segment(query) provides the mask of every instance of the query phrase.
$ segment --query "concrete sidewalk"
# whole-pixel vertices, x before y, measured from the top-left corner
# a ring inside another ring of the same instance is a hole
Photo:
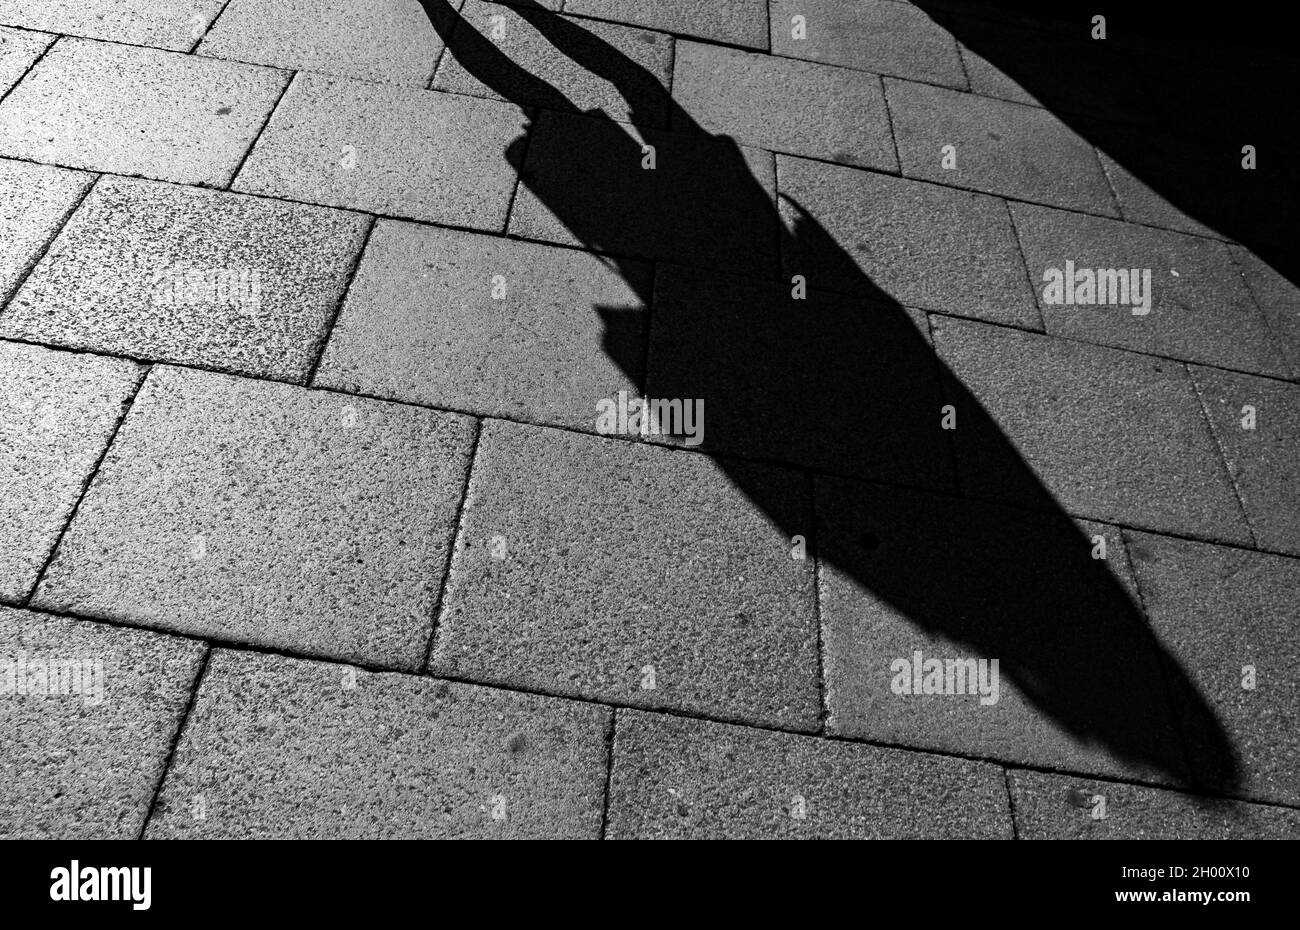
[[[0,0],[0,742],[0,837],[1188,837],[1300,836],[1300,290],[1277,259],[1267,223],[1247,238],[1228,214],[1176,195],[1110,139],[1170,145],[1206,195],[1241,163],[1239,127],[1199,125],[1174,145],[1157,132],[1159,95],[1076,96],[1063,85],[1024,86],[977,36],[1015,37],[1029,25],[892,0],[546,0],[535,5],[455,0],[460,22],[434,25],[443,0]],[[700,403],[699,435],[642,433],[625,405],[639,396]],[[1092,40],[1087,23],[1048,38],[1086,76],[1127,40]],[[992,688],[951,693],[956,658],[1000,662]],[[1066,266],[1098,275],[1057,302],[1043,283]],[[1209,62],[1204,80],[1230,98],[1240,64]],[[1108,269],[1122,271],[1124,301],[1090,305]],[[1300,64],[1261,63],[1294,83]]]

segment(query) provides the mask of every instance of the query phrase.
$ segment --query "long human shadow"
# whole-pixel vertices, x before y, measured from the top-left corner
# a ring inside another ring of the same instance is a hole
[[[965,10],[949,0],[914,0],[921,9],[978,58],[968,61],[976,91],[1036,100],[1116,163],[1120,198],[1131,219],[1193,231],[1184,219],[1173,219],[1170,206],[1208,231],[1238,241],[1293,283],[1300,284],[1300,251],[1295,244],[1294,217],[1300,201],[1300,176],[1291,157],[1300,142],[1300,123],[1289,116],[1300,69],[1279,56],[1217,41],[1221,29],[1177,22],[1183,17],[1156,17],[1156,11],[1112,7],[1106,40],[1091,38],[1096,4],[1003,1]],[[1258,33],[1280,25],[1255,11]],[[1255,149],[1254,168],[1243,168],[1247,144]],[[979,59],[1019,85],[1019,91],[996,76]],[[1187,41],[1174,51],[1173,38]]]
[[[442,0],[421,0],[450,54],[491,91],[537,114],[533,125],[504,153],[522,179],[515,212],[529,213],[528,197],[555,219],[553,231],[605,256],[653,313],[598,307],[607,352],[649,397],[703,399],[706,413],[703,445],[731,482],[788,536],[813,537],[823,565],[847,576],[907,619],[920,634],[945,638],[981,657],[999,659],[1001,671],[1037,711],[1085,745],[1100,746],[1130,767],[1198,790],[1230,791],[1239,779],[1236,755],[1219,721],[1176,660],[1161,649],[1131,597],[978,402],[931,349],[924,323],[873,284],[809,211],[787,199],[785,223],[773,196],[772,159],[705,130],[666,96],[655,77],[579,24],[519,0],[511,5],[562,54],[619,88],[642,140],[605,112],[581,112],[561,92],[520,67]],[[958,497],[957,460],[996,470],[1024,509],[978,503]],[[865,299],[810,290],[798,301],[781,256],[811,255]],[[766,461],[798,466],[816,475],[817,524]],[[891,659],[910,656],[920,639],[903,637],[889,655],[859,657],[887,684]],[[942,406],[955,407],[958,429],[941,430]],[[643,142],[655,148],[656,168],[645,169]],[[671,131],[649,128],[665,119]]]

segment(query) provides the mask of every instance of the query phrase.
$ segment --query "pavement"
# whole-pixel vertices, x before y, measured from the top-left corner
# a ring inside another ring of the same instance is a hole
[[[1070,21],[1049,26],[948,2],[881,0],[0,0],[0,741],[0,837],[1300,838],[1300,286],[1286,205],[1299,202],[1283,123],[1300,62],[1282,56],[1205,55],[1191,77],[1186,50]],[[637,412],[638,397],[663,400],[664,421]]]

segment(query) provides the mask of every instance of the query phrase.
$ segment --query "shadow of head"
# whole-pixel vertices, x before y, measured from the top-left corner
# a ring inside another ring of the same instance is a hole
[[[1132,770],[1206,790],[1227,791],[1237,780],[1237,761],[1218,720],[1177,663],[1157,642],[1133,598],[1086,533],[1063,512],[993,419],[935,355],[923,313],[909,311],[875,285],[818,220],[793,199],[777,202],[774,158],[706,131],[659,89],[670,130],[633,126],[568,105],[546,106],[563,95],[521,69],[438,0],[422,0],[458,62],[492,90],[524,106],[542,106],[527,141],[516,141],[507,155],[520,173],[522,198],[545,210],[548,237],[607,254],[654,314],[600,308],[607,351],[650,397],[701,402],[706,413],[702,445],[732,482],[784,535],[816,538],[822,570],[850,582],[859,595],[839,632],[856,681],[832,683],[839,690],[854,686],[878,705],[891,700],[892,663],[919,650],[996,659],[1010,687],[998,707],[970,701],[915,718],[915,746],[947,727],[1022,744],[1040,730],[1068,735],[1062,745],[1102,750]],[[653,77],[592,33],[533,4],[516,11],[563,55],[639,98]],[[953,448],[960,459],[997,467],[1024,508],[999,507],[958,497]],[[812,254],[840,285],[833,294],[797,280],[781,259]],[[792,493],[790,465],[813,472],[818,520],[814,531],[804,494]],[[961,429],[942,429],[944,407],[955,409]],[[640,345],[650,339],[648,371]]]

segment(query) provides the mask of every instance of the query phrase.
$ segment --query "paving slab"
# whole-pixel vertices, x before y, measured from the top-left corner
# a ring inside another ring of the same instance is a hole
[[[804,274],[809,286],[896,301],[906,305],[1033,328],[1040,326],[1006,205],[994,197],[807,160],[777,156],[782,218],[792,233],[783,244],[786,275]]]
[[[0,96],[4,95],[26,74],[29,69],[54,41],[56,36],[38,32],[20,30],[0,27]]]
[[[221,11],[223,0],[3,0],[0,4],[0,23],[56,33],[187,52],[204,34]]]
[[[1300,385],[1196,366],[1190,368],[1215,436],[1219,443],[1259,547],[1300,557]]]
[[[858,475],[885,481],[947,489],[953,487],[950,445],[936,418],[942,403],[925,314],[892,304],[809,290],[805,299],[793,301],[789,285],[760,282],[662,264],[657,270],[647,391],[650,397],[686,397],[703,399],[708,420],[699,451],[787,462],[833,473]]]
[[[663,260],[768,278],[776,273],[778,228],[772,155],[699,131],[661,132],[644,128],[635,139],[624,126],[610,120],[544,111],[539,117],[528,145],[509,227],[509,234],[620,255]],[[514,164],[518,157],[517,148],[510,153]],[[654,148],[648,155],[642,144]]]
[[[1300,613],[1295,591],[1300,590],[1300,561],[1287,557],[1129,532],[1129,549],[1148,614],[1157,634],[1213,708],[1212,722],[1181,715],[1193,767],[1204,780],[1247,798],[1295,806],[1300,799],[1300,750],[1294,736],[1300,728],[1300,652],[1295,635]],[[1225,737],[1238,759],[1238,783],[1233,787],[1216,740]]]
[[[207,671],[148,830],[148,838],[280,838],[315,839],[436,838],[595,839],[600,833],[605,780],[607,708],[398,674],[377,674],[332,664],[218,649]]]
[[[802,476],[768,467],[737,465],[725,476],[707,457],[645,444],[492,421],[483,427],[431,662],[435,675],[647,707],[660,707],[812,730],[818,718],[812,562],[792,558],[791,527],[807,524],[807,486]],[[729,487],[728,478],[749,483],[745,493]],[[744,499],[746,493],[765,502],[766,512]]]
[[[564,9],[566,13],[614,21],[722,43],[766,50],[768,46],[766,31],[766,13],[764,0],[713,0],[705,5],[693,0],[565,0]]]
[[[14,343],[0,343],[0,482],[0,598],[16,602],[27,597],[122,414],[143,373],[137,366],[125,361],[68,353]]]
[[[880,0],[770,0],[771,47],[773,54],[816,61],[964,89],[967,83],[957,46],[952,36],[925,11],[909,4]]]
[[[1098,772],[1176,783],[1187,774],[1154,640],[1137,603],[1120,532],[1114,527],[881,486],[817,478],[820,607],[829,732],[893,744],[1068,770]],[[927,683],[927,663],[939,661],[941,679]]]
[[[608,117],[665,129],[668,115],[669,83],[672,71],[673,39],[665,34],[590,20],[549,17],[540,32],[521,15],[497,3],[466,0],[456,41],[468,44],[473,33],[492,44],[494,53],[503,55],[517,67],[508,70],[487,67],[476,61],[476,67],[492,73],[492,88],[469,71],[455,52],[443,56],[433,83],[434,89],[509,100],[518,104],[604,113]]]
[[[645,305],[651,289],[651,267],[626,265],[620,275],[589,253],[463,232],[381,220],[372,237],[314,381],[316,385],[474,413],[593,430],[598,400],[625,392],[636,395],[645,353]],[[619,368],[624,359],[634,366],[629,373]]]
[[[785,839],[808,838],[862,839],[947,838],[1011,839],[1012,829],[1001,769],[981,763],[621,709],[618,714],[610,795],[608,837],[622,839]]]
[[[232,0],[196,51],[200,55],[272,66],[285,69],[321,72],[357,79],[427,87],[444,45],[420,3],[377,3],[365,0]],[[457,9],[463,0],[454,0],[452,6]]]
[[[1007,773],[1014,805],[1017,835],[1021,839],[1247,840],[1300,838],[1300,811],[1238,802],[1225,802],[1155,788],[1014,770]]]
[[[139,835],[188,700],[204,649],[200,643],[165,636],[0,607],[0,733],[6,750],[0,756],[0,839],[134,839]]]
[[[519,137],[525,122],[520,109],[503,103],[301,73],[297,75],[233,185],[236,190],[425,221],[501,232],[515,182],[515,172],[502,153]]]
[[[34,598],[33,604],[85,616],[121,618],[136,624],[387,667],[419,668],[426,650],[450,534],[463,484],[473,427],[462,417],[286,386],[162,366],[152,369]]]
[[[0,154],[70,167],[149,177],[186,184],[225,187],[271,111],[289,76],[279,71],[149,49],[76,39],[61,39],[0,106]]]
[[[1010,205],[1029,271],[1048,332],[1076,339],[1263,374],[1286,375],[1288,371],[1265,320],[1246,287],[1225,244],[1205,238],[1024,204]],[[1101,301],[1103,275],[1112,270],[1126,271],[1116,296],[1114,285],[1106,287],[1109,303]],[[1074,304],[1063,303],[1070,282],[1064,280],[1071,266],[1075,271]],[[1145,303],[1134,300],[1132,269],[1137,269]],[[1095,278],[1096,288],[1086,285]]]
[[[93,182],[93,176],[46,166],[0,159],[0,308],[31,267]]]
[[[677,42],[673,83],[674,99],[707,131],[729,135],[743,144],[806,157],[895,172],[898,165],[880,78],[872,74],[712,45],[681,41]]]
[[[1113,195],[1092,144],[1047,110],[913,82],[885,79],[885,88],[904,176],[1107,216],[1119,215]]]
[[[1292,377],[1300,381],[1300,289],[1294,281],[1300,280],[1300,258],[1294,257],[1272,264],[1240,246],[1230,246],[1230,250],[1256,303],[1265,316],[1279,351],[1287,362]]]
[[[104,177],[70,221],[0,317],[0,336],[302,382],[316,358],[362,246],[367,220],[356,214],[146,181]]]
[[[935,316],[932,325],[936,347],[951,372],[944,396],[956,410],[956,429],[951,432],[957,455],[959,483],[970,496],[1007,503],[1044,507],[1047,493],[1069,514],[1097,520],[1248,545],[1251,539],[1220,454],[1206,423],[1189,376],[1182,364],[1082,343]]]

